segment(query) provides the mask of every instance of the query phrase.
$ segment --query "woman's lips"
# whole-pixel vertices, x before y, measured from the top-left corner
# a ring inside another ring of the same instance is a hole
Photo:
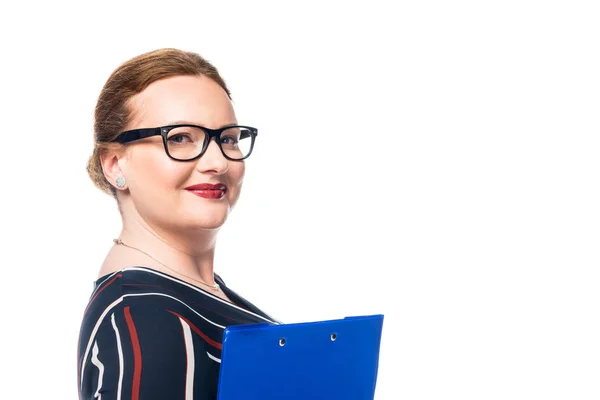
[[[200,197],[211,199],[219,199],[225,196],[225,190],[218,190],[210,189],[208,190],[187,190],[190,192]]]
[[[185,189],[190,192],[200,197],[211,199],[218,199],[223,198],[227,190],[227,186],[222,184],[212,184],[204,183],[190,186]]]

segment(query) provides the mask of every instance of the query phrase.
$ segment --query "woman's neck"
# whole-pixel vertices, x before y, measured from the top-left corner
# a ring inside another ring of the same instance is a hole
[[[169,269],[175,270],[186,276],[212,284],[213,280],[215,246],[218,229],[195,230],[190,232],[162,229],[158,226],[149,224],[141,218],[123,218],[123,228],[118,238],[126,245],[136,248],[127,250],[137,252],[143,257],[145,252],[151,258]]]

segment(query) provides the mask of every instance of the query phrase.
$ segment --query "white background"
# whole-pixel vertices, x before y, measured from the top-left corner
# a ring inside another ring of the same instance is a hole
[[[277,318],[290,323],[382,312],[385,316],[376,399],[598,399],[600,395],[599,184],[600,28],[596,1],[516,1],[294,2],[96,2],[92,5],[54,1],[1,6],[1,75],[2,283],[1,396],[8,399],[76,399],[76,344],[80,319],[104,256],[121,226],[114,200],[93,187],[84,168],[92,149],[93,108],[103,83],[119,64],[140,53],[166,46],[198,52],[216,65],[230,87],[239,121],[259,128],[256,151],[249,160],[242,198],[219,236],[215,268],[233,288]]]

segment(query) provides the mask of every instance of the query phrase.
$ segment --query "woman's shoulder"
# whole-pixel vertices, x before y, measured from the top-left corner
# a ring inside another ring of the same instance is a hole
[[[191,329],[210,343],[220,342],[224,328],[231,325],[265,322],[279,323],[248,301],[226,287],[219,275],[217,279],[226,293],[235,303],[226,301],[208,292],[176,278],[144,266],[131,266],[101,276],[94,283],[94,289],[83,317],[82,326],[83,336],[90,336],[97,329],[113,331],[112,320],[129,316],[143,329],[151,329],[155,324],[163,323],[166,319],[177,326],[180,322],[187,324]]]
[[[216,280],[229,297],[234,299],[235,303],[229,302],[213,294],[208,291],[172,276],[145,266],[131,266],[102,275],[94,283],[94,288],[89,301],[88,308],[93,316],[97,317],[109,307],[120,306],[134,306],[138,309],[161,310],[173,311],[180,315],[184,315],[192,320],[198,319],[200,323],[205,323],[222,328],[227,325],[268,321],[268,317],[250,303],[225,286],[223,279],[215,273]]]
[[[169,291],[162,282],[159,281],[158,276],[154,276],[149,272],[150,268],[142,267],[133,266],[103,273],[93,283],[93,288],[88,300],[83,317],[84,323],[88,320],[96,320],[102,317],[111,310],[121,308],[135,302],[138,308],[149,307],[156,309],[156,305],[154,300],[156,296],[153,297],[149,294],[165,294]],[[144,297],[145,301],[135,301],[136,297]],[[171,292],[171,296],[176,297],[176,293]]]
[[[106,292],[111,287],[120,289],[114,292],[115,294],[126,295],[140,291],[140,287],[145,289],[141,290],[145,292],[151,290],[156,291],[167,290],[174,291],[174,287],[173,283],[178,283],[176,279],[171,279],[165,274],[145,266],[128,266],[123,268],[101,272],[99,277],[93,283],[93,292],[89,299],[92,299],[101,293]]]

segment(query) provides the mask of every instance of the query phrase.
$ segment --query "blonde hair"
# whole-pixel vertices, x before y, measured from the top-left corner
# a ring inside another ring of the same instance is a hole
[[[94,119],[94,150],[87,163],[87,171],[95,186],[116,198],[116,189],[105,177],[101,163],[101,156],[108,151],[117,149],[124,145],[112,142],[120,133],[124,131],[131,121],[133,112],[128,105],[129,100],[135,95],[141,92],[149,85],[158,80],[174,76],[189,75],[203,75],[213,80],[222,87],[231,100],[230,92],[218,71],[212,64],[198,54],[170,48],[156,50],[139,55],[120,65],[109,77],[100,94],[95,108]]]

